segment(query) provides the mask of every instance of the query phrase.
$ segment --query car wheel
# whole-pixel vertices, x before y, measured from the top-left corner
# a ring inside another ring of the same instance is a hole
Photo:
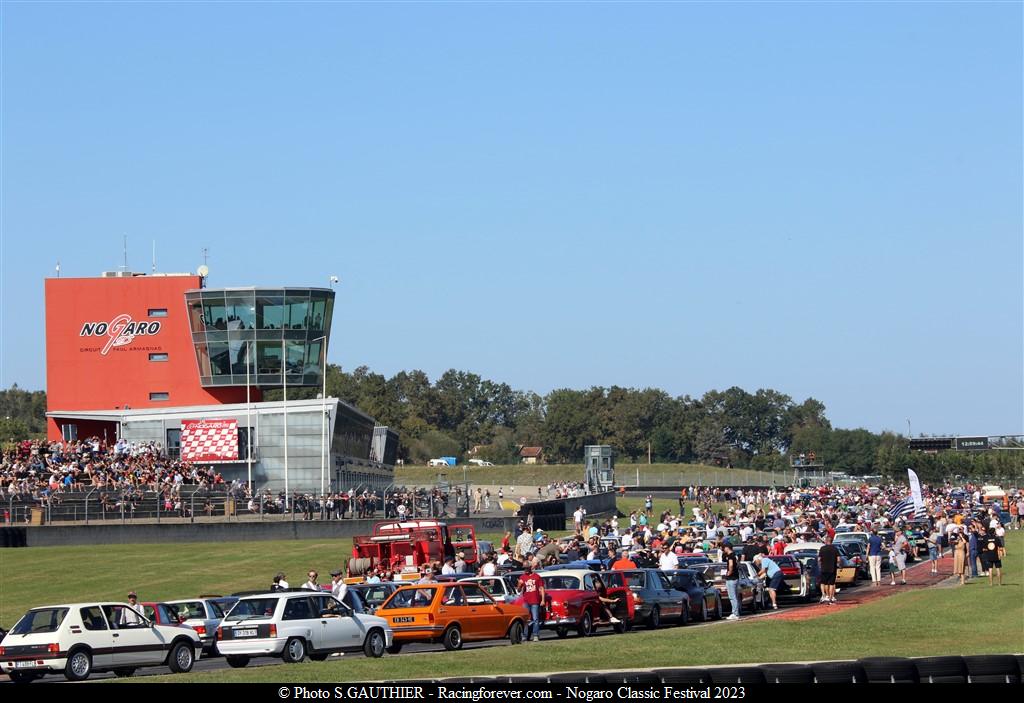
[[[702,599],[701,606],[701,618],[700,618],[702,622],[708,622],[712,617],[711,613],[707,605],[706,599]]]
[[[382,631],[378,629],[370,630],[363,647],[364,655],[369,658],[378,658],[382,657],[386,649],[386,640]]]
[[[685,599],[682,603],[682,607],[681,616],[679,620],[679,625],[685,626],[689,624],[690,620],[690,611],[689,604]]]
[[[194,655],[194,651],[191,645],[184,643],[178,643],[172,647],[171,653],[169,659],[169,666],[172,672],[177,673],[187,673],[192,669],[195,660]]]
[[[386,650],[389,654],[393,654],[394,655],[399,654],[402,648],[403,644],[399,642],[393,642],[393,644],[387,647]]]
[[[568,633],[568,628],[563,626],[558,626],[555,631],[558,638],[563,639],[567,637]]]
[[[660,610],[656,605],[652,610],[648,619],[647,625],[649,629],[656,629],[661,626],[661,621]]]
[[[121,678],[125,678],[133,676],[136,670],[135,668],[130,667],[126,668],[122,668],[114,669],[113,672],[117,677]]]
[[[329,653],[311,653],[308,657],[313,661],[320,662],[328,660]]]
[[[228,665],[233,668],[242,668],[246,667],[250,660],[250,657],[246,655],[229,655],[225,657]]]
[[[588,637],[592,635],[594,630],[592,617],[589,611],[585,611],[583,615],[580,623],[577,629],[580,637]]]
[[[522,643],[524,630],[523,625],[520,621],[514,621],[510,627],[509,632],[509,639],[511,644],[516,645]]]
[[[297,663],[303,661],[306,655],[306,646],[304,641],[300,638],[292,637],[286,643],[282,655],[283,660],[287,663]]]
[[[16,684],[26,684],[36,680],[39,676],[33,673],[12,671],[8,675],[12,682]]]
[[[461,649],[463,642],[460,628],[456,625],[451,626],[445,631],[442,639],[445,649],[449,651],[453,651]]]
[[[91,673],[92,669],[92,661],[91,654],[86,650],[80,649],[72,652],[67,661],[65,669],[65,677],[71,681],[79,681],[87,679]]]

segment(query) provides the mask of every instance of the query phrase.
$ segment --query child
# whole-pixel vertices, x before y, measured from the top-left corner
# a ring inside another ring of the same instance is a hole
[[[888,554],[890,575],[891,575],[891,585],[895,587],[896,583],[895,576],[898,570],[896,554],[894,547],[890,546]]]

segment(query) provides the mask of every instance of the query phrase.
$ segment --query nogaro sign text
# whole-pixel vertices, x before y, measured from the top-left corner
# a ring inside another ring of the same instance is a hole
[[[84,322],[79,333],[79,337],[107,337],[106,342],[100,351],[101,355],[107,355],[111,349],[128,345],[138,336],[153,336],[159,333],[161,329],[161,321],[134,321],[129,314],[120,314],[108,322]]]

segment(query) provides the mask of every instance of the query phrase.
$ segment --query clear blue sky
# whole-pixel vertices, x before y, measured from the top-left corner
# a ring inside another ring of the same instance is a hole
[[[60,258],[64,275],[89,276],[119,266],[124,233],[133,269],[148,270],[153,239],[163,271],[194,270],[209,246],[210,285],[326,285],[330,274],[342,277],[329,360],[350,369],[363,363],[385,374],[418,367],[434,378],[452,366],[543,393],[557,387],[654,386],[697,396],[710,389],[766,387],[823,401],[836,426],[920,432],[969,434],[1023,432],[1022,4],[1018,3],[788,4],[283,4],[4,3],[2,10],[2,386],[45,387],[42,281]]]

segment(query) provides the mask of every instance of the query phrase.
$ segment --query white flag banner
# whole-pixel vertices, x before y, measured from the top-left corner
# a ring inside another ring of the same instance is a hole
[[[926,513],[919,479],[915,471],[908,469],[908,475],[915,512],[917,517],[924,517]]]

